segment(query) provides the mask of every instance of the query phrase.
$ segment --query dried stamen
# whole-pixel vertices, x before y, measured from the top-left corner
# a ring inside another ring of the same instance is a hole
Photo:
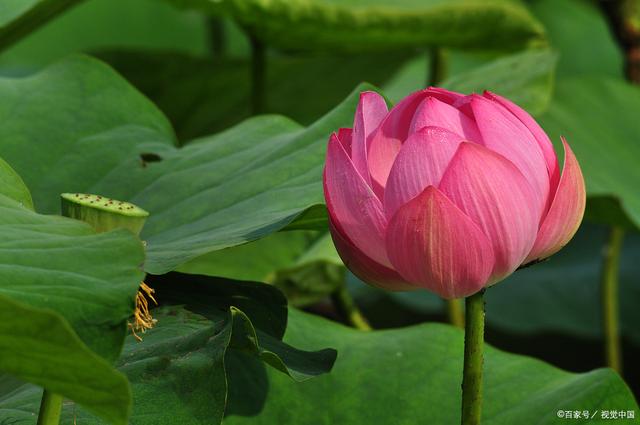
[[[154,302],[157,306],[157,302],[153,295],[155,290],[142,281],[136,297],[136,308],[134,314],[134,323],[129,323],[129,327],[131,330],[133,335],[138,341],[142,341],[142,338],[136,333],[139,332],[144,333],[149,329],[153,328],[157,320],[153,318],[149,310],[149,304],[147,298]]]

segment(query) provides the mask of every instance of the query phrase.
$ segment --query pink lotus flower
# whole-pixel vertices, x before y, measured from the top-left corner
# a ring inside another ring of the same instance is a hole
[[[390,290],[426,288],[447,299],[468,296],[508,276],[523,264],[552,255],[569,242],[581,222],[585,206],[585,187],[580,167],[566,140],[562,139],[565,155],[562,174],[550,139],[530,115],[510,101],[492,93],[464,95],[438,88],[430,88],[409,95],[389,111],[383,98],[375,92],[362,92],[352,129],[341,129],[330,137],[324,173],[324,193],[329,213],[331,234],[340,256],[351,271],[366,282]]]

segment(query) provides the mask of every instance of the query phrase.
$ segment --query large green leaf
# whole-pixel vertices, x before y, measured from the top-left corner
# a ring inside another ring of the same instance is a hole
[[[313,232],[303,231],[292,231],[288,232],[278,232],[253,242],[234,247],[212,252],[194,259],[180,266],[177,270],[184,273],[205,275],[266,282],[273,281],[276,271],[290,267],[297,263],[299,259],[317,239],[317,235]]]
[[[192,55],[205,56],[209,55],[206,18],[200,15],[179,10],[166,3],[155,0],[88,0],[3,0],[0,4],[0,12],[9,3],[19,4],[26,9],[32,6],[47,5],[57,7],[72,3],[78,4],[22,39],[5,50],[0,56],[0,72],[13,75],[20,75],[34,70],[71,53],[82,52],[90,52],[103,48],[133,48],[153,50],[186,52]],[[0,46],[5,39],[0,35]],[[9,6],[15,12],[15,6]],[[31,26],[27,30],[37,29]]]
[[[255,354],[265,362],[297,381],[303,381],[327,372],[331,369],[336,356],[335,350],[329,349],[306,353],[282,343],[287,323],[287,300],[280,291],[271,286],[253,282],[231,281],[201,276],[172,273],[154,280],[158,296],[165,304],[176,305],[183,305],[190,311],[206,318],[205,327],[218,326],[222,323],[228,328],[229,336],[228,345],[234,349]]]
[[[598,8],[597,2],[593,2],[578,0],[534,0],[529,3],[532,11],[543,24],[547,31],[551,44],[559,53],[558,76],[569,76],[593,74],[622,77],[623,63],[622,55],[609,29],[605,18]]]
[[[525,109],[530,113],[535,115],[544,111],[552,98],[553,78],[557,55],[547,50],[540,51],[529,51],[498,59],[478,68],[453,76],[442,83],[443,87],[463,93],[469,93],[473,92],[480,93],[485,90],[490,90],[505,96]]]
[[[470,55],[453,52],[448,57],[455,72],[439,85],[449,89],[465,93],[475,92],[480,93],[485,90],[493,91],[510,99],[534,115],[545,111],[552,96],[554,70],[557,56],[554,52],[547,50],[531,50],[498,58],[492,61],[486,61],[480,65],[469,69],[469,62],[476,63],[478,59]],[[425,58],[419,57],[406,63],[404,67],[389,81],[383,87],[384,94],[396,102],[412,92],[423,88],[427,74],[427,64]]]
[[[297,381],[303,381],[328,371],[335,361],[336,351],[327,349],[315,352],[301,351],[281,342],[287,319],[286,300],[279,291],[267,285],[248,282],[226,281],[174,273],[153,282],[158,298],[167,305],[153,311],[158,325],[144,334],[142,343],[130,337],[117,366],[127,375],[133,386],[134,404],[130,424],[219,424],[226,409],[227,391],[240,379],[250,376],[258,381],[265,371],[251,362],[252,358],[260,359]],[[0,417],[11,412],[26,416],[37,408],[37,395],[30,386],[21,386],[13,389],[11,396],[3,400],[0,391]],[[103,422],[81,410],[66,404],[63,423],[93,424]],[[244,373],[229,375],[229,365],[242,368]]]
[[[324,423],[331,424],[406,424],[423,423],[448,425],[459,422],[460,390],[463,356],[463,331],[445,325],[429,324],[388,331],[360,332],[304,313],[291,311],[286,340],[301,346],[314,346],[330,341],[338,347],[340,355],[331,374],[294,386],[276,374],[268,372],[267,397],[263,408],[247,416],[228,416],[223,423],[228,425],[285,423],[294,422],[300,425]],[[639,410],[633,396],[622,380],[612,370],[599,370],[582,374],[564,372],[537,360],[509,354],[486,347],[483,424],[558,424],[557,410],[588,410],[599,415],[601,409]],[[230,399],[230,409],[234,412],[246,411],[253,394],[264,390],[247,379],[238,394],[243,396]],[[601,423],[598,415],[592,423]]]
[[[129,232],[123,230],[98,235],[85,223],[60,217],[39,215],[7,197],[0,195],[0,265],[0,294],[36,307],[54,310],[63,316],[87,345],[98,353],[110,359],[115,359],[120,352],[126,331],[126,322],[133,312],[135,295],[143,274],[140,268],[144,257],[141,242]],[[13,317],[17,322],[25,317]]]
[[[135,158],[147,143],[169,147],[174,142],[170,125],[158,109],[106,66],[88,57],[76,56],[48,67],[45,71],[25,78],[0,78],[0,117],[3,123],[0,129],[0,155],[16,169],[31,190],[37,211],[50,213],[59,211],[59,193],[75,190],[72,186],[80,184],[88,192],[102,179],[107,178],[124,158]],[[126,173],[126,168],[121,168],[121,173]]]
[[[115,369],[104,359],[95,354],[81,341],[61,315],[50,310],[33,308],[0,295],[0,405],[4,406],[12,392],[1,384],[8,378],[1,375],[7,373],[46,388],[51,391],[73,400],[95,414],[114,424],[126,424],[130,413],[131,403],[131,391],[126,377]],[[10,412],[0,407],[0,422],[18,420],[33,421],[33,416],[15,412]],[[37,400],[41,393],[41,389],[33,388],[33,397]]]
[[[278,47],[297,49],[344,49],[373,50],[434,45],[453,47],[495,49],[500,48],[517,49],[539,41],[545,36],[543,28],[518,1],[502,0],[479,1],[475,0],[455,0],[451,1],[433,0],[401,0],[391,3],[381,0],[226,0],[220,1],[198,0],[169,0],[178,5],[198,8],[216,14],[224,13],[232,17],[259,37]]]
[[[169,125],[156,109],[109,69],[93,59],[74,57],[53,66],[43,72],[27,78],[0,80],[0,115],[8,124],[0,128],[0,152],[18,171],[32,190],[38,211],[57,212],[57,194],[61,192],[91,192],[133,201],[152,213],[141,235],[148,243],[147,272],[162,273],[202,254],[257,239],[283,227],[312,205],[322,203],[320,179],[327,135],[337,128],[351,123],[357,97],[355,93],[320,120],[306,129],[283,117],[268,116],[252,119],[223,133],[197,141],[181,149],[173,148]]]
[[[221,131],[250,117],[250,63],[247,59],[229,58],[215,60],[198,58],[186,54],[137,51],[119,51],[101,52],[98,56],[109,63],[128,80],[152,100],[167,114],[182,141]],[[367,54],[300,56],[269,55],[267,61],[265,91],[265,112],[284,115],[304,125],[312,123],[345,98],[362,80],[378,86],[391,76],[410,55],[405,52],[390,52],[385,55],[385,60],[381,62],[379,54]],[[305,93],[305,101],[300,100],[299,93]],[[155,70],[150,75],[149,69]]]
[[[18,174],[0,157],[0,194],[4,195],[18,202],[23,206],[30,209],[33,209],[33,203],[30,192]]]
[[[321,120],[306,129],[284,118],[273,116],[252,119],[225,132],[163,155],[164,161],[148,166],[146,172],[140,168],[128,178],[132,186],[124,187],[125,176],[120,176],[121,182],[105,182],[105,193],[116,187],[130,190],[122,195],[152,212],[142,235],[148,242],[148,259],[145,268],[153,274],[165,272],[193,258],[211,251],[241,244],[267,235],[282,228],[308,207],[322,202],[320,182],[326,135],[351,120],[357,96],[353,94],[349,99]]]
[[[253,357],[238,353],[225,356],[230,382],[229,404],[224,424],[269,424],[294,422],[301,425],[322,423],[357,424],[387,423],[408,424],[427,422],[436,425],[458,423],[459,415],[463,346],[463,332],[446,325],[429,324],[387,331],[361,332],[292,309],[285,341],[310,349],[330,343],[337,346],[341,353],[331,373],[303,383],[296,383],[277,371],[264,367]],[[620,377],[610,370],[603,369],[581,374],[567,373],[535,359],[505,353],[491,347],[486,347],[483,424],[558,424],[557,411],[587,410],[596,415],[592,423],[608,423],[600,418],[600,410],[639,410],[633,396]],[[161,424],[212,424],[212,417],[199,417],[206,408],[199,402],[201,394],[212,395],[215,387],[210,387],[211,360],[202,359],[195,350],[180,362],[153,356],[163,352],[162,343],[132,355],[139,361],[129,363],[130,379],[144,379],[133,371],[146,365],[151,372],[147,377],[147,384],[154,381],[154,371],[164,368],[167,383],[156,387],[149,385],[137,396],[131,421],[132,425]],[[177,311],[166,332],[171,333],[175,321],[196,326],[189,332],[165,340],[163,345],[187,349],[189,342],[207,339],[206,331],[196,338],[199,316]],[[0,412],[12,410],[16,418],[34,410],[37,400],[27,387],[17,388],[7,401],[0,400]],[[96,423],[81,411],[76,411],[79,423]],[[179,366],[191,371],[180,379],[172,374]],[[69,407],[65,424],[72,424],[73,416]]]
[[[558,142],[561,135],[566,137],[579,160],[585,179],[589,199],[607,198],[615,201],[608,204],[608,208],[587,209],[587,216],[598,221],[619,223],[621,219],[625,222],[621,210],[636,226],[640,226],[640,173],[638,168],[637,159],[640,155],[640,122],[637,118],[637,113],[640,109],[640,89],[622,81],[591,77],[584,77],[572,79],[558,79],[556,94],[547,112],[541,116],[541,124],[554,142]]]
[[[31,209],[29,192],[15,172],[0,159],[0,302],[0,374],[7,373],[72,399],[97,415],[116,424],[126,424],[130,409],[131,395],[127,379],[108,364],[119,355],[124,340],[127,321],[133,312],[135,295],[142,276],[140,266],[143,260],[142,244],[130,232],[122,231],[98,235],[86,224],[60,217],[38,215]]]

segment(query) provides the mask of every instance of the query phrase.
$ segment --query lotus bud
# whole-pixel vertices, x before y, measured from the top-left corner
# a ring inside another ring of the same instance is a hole
[[[511,101],[492,93],[464,95],[438,88],[430,88],[410,94],[389,111],[384,99],[375,92],[362,92],[352,127],[340,129],[330,136],[323,178],[325,199],[329,214],[330,230],[337,250],[347,267],[365,282],[389,290],[427,289],[447,299],[469,296],[507,277],[522,265],[551,256],[569,242],[582,220],[585,206],[585,185],[578,161],[563,137],[564,161],[561,171],[551,140],[530,115]]]

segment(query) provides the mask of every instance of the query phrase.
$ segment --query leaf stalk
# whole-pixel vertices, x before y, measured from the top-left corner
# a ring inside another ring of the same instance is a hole
[[[256,115],[265,112],[265,100],[266,96],[265,92],[266,88],[266,49],[264,43],[252,34],[249,32],[249,37],[251,49],[251,115]]]
[[[603,328],[605,340],[605,354],[607,366],[622,374],[622,361],[619,328],[618,285],[619,269],[620,258],[623,242],[624,230],[617,226],[611,228],[608,240],[603,252],[603,266],[601,280],[601,294],[603,317]]]
[[[43,392],[37,423],[37,425],[57,425],[59,424],[62,408],[63,397],[57,394],[51,392],[45,389]]]
[[[348,290],[345,284],[343,284],[330,295],[332,300],[337,309],[352,327],[364,331],[371,331],[372,328],[365,316],[364,316],[355,303]]]

